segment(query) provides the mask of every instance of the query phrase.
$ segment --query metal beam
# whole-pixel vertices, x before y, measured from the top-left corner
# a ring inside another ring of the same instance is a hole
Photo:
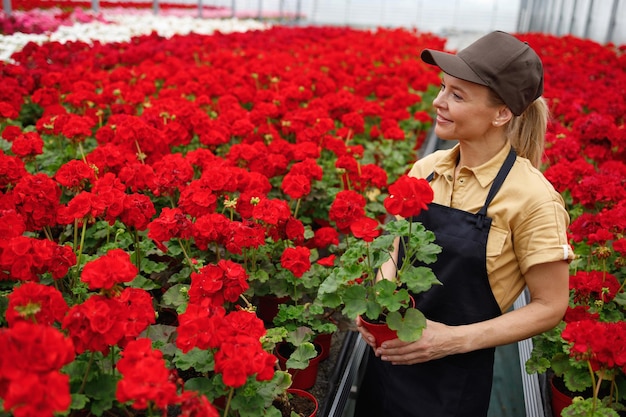
[[[607,32],[605,40],[605,44],[613,41],[614,31],[616,26],[617,12],[619,4],[619,0],[613,0],[609,24],[607,28]]]

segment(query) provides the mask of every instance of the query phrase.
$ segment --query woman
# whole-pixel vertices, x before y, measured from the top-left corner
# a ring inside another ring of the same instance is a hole
[[[489,408],[495,347],[523,340],[554,327],[561,320],[568,303],[568,261],[574,258],[566,236],[569,219],[561,197],[539,171],[547,122],[547,108],[541,96],[543,89],[543,68],[539,57],[527,44],[504,32],[496,31],[481,38],[455,55],[431,50],[422,51],[422,60],[443,70],[441,89],[433,104],[437,112],[435,132],[440,139],[459,141],[453,149],[436,152],[418,161],[411,169],[410,175],[429,179],[435,195],[433,203],[415,219],[434,232],[442,251],[432,268],[442,285],[416,296],[416,305],[428,318],[427,326],[418,342],[408,343],[395,339],[376,347],[374,338],[357,322],[359,332],[372,348],[364,378],[360,388],[355,416],[402,417],[486,416]],[[525,286],[531,295],[530,304],[512,311],[508,311]],[[393,276],[396,266],[391,262],[383,267],[384,277]],[[397,244],[394,257],[402,263],[402,245]]]

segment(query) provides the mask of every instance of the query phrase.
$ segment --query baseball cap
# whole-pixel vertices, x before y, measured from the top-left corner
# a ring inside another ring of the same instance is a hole
[[[489,87],[496,93],[511,110],[514,115],[519,116],[531,103],[543,94],[543,67],[540,58],[528,44],[505,32],[499,31],[494,31],[480,38],[456,54],[426,49],[421,52],[421,59],[426,63],[437,66],[444,72],[454,77]]]

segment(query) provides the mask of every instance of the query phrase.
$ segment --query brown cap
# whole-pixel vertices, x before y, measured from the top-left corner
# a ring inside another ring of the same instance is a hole
[[[482,37],[456,54],[456,55],[428,49],[421,52],[421,59],[426,63],[437,66],[444,72],[454,77],[490,87],[503,101],[510,108],[514,115],[519,116],[531,103],[543,94],[543,67],[540,59],[533,49],[526,43],[507,33],[500,31],[495,31]]]

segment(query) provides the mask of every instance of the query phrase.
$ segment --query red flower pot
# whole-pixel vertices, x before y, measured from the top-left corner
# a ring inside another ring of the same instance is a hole
[[[320,356],[320,361],[325,360],[329,356],[331,348],[332,339],[333,333],[322,333],[315,336],[314,342],[320,345],[322,349],[322,352]]]
[[[572,397],[560,391],[556,385],[555,387],[554,377],[550,378],[551,394],[551,402],[553,414],[555,416],[560,416],[563,409],[572,404]]]
[[[270,295],[266,295],[258,297],[258,303],[256,312],[257,316],[267,324],[271,324],[273,320],[278,313],[279,305],[288,301],[290,297],[278,297]]]
[[[294,396],[298,396],[304,398],[308,400],[314,404],[314,410],[309,414],[305,417],[316,417],[319,405],[317,399],[314,395],[307,391],[300,389],[294,388],[290,388],[286,391],[294,395]]]
[[[370,321],[367,317],[363,316],[359,316],[360,319],[363,325],[375,338],[376,342],[376,346],[378,347],[385,341],[395,339],[397,338],[397,331],[390,329],[386,323],[374,323]],[[411,308],[415,307],[415,300],[411,295],[410,300],[410,304]]]
[[[289,373],[292,377],[292,383],[291,388],[306,390],[311,388],[315,384],[319,367],[319,363],[323,354],[323,349],[318,343],[314,342],[318,355],[309,361],[309,366],[304,369],[286,369],[286,363],[289,357],[289,345],[285,343],[279,343],[276,347],[275,351],[278,359],[280,369]]]
[[[386,323],[376,323],[370,322],[367,318],[360,316],[361,323],[375,338],[376,342],[376,346],[379,347],[384,341],[391,340],[397,338],[397,331],[390,329]]]

